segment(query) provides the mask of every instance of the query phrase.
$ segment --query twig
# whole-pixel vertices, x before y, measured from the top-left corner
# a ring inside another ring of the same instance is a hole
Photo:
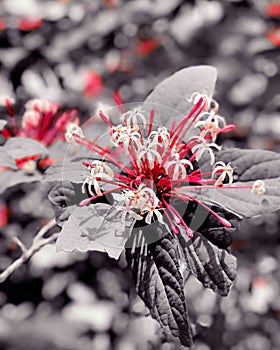
[[[22,255],[3,271],[0,275],[0,283],[4,282],[10,275],[24,263],[38,251],[43,247],[55,241],[58,237],[60,233],[55,233],[47,238],[43,238],[48,231],[50,229],[55,226],[55,219],[53,219],[46,224],[46,225],[41,228],[34,238],[32,244],[30,248],[26,248],[26,246],[16,237],[12,240],[18,245],[22,252]]]
[[[33,240],[33,242],[35,242],[39,240],[44,237],[44,236],[50,229],[56,225],[56,221],[57,220],[53,219],[51,220],[44,226],[43,226],[35,236]]]
[[[11,240],[21,249],[22,253],[22,255],[25,255],[27,251],[27,249],[23,242],[17,237],[15,237]]]

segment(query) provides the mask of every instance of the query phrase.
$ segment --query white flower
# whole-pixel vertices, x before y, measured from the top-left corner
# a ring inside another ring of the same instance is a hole
[[[184,159],[180,159],[180,156],[177,152],[175,155],[175,160],[173,160],[167,163],[165,167],[167,174],[169,169],[169,168],[174,165],[175,165],[173,172],[173,177],[172,175],[173,180],[177,180],[180,174],[182,179],[186,178],[187,174],[186,170],[185,165],[188,165],[193,171],[193,166],[191,162],[188,160]]]
[[[94,197],[95,195],[102,196],[102,192],[100,187],[99,182],[102,182],[103,178],[105,180],[111,180],[111,178],[108,174],[104,173],[94,173],[92,168],[91,174],[85,179],[83,184],[82,187],[82,192],[84,193],[86,192],[85,188],[87,184],[88,186],[88,190],[90,194]],[[93,193],[91,189],[92,184],[96,193]]]
[[[254,193],[260,195],[264,194],[266,190],[265,189],[265,185],[264,181],[260,180],[256,180],[253,185],[252,188],[252,193]]]
[[[154,163],[155,159],[158,163],[161,163],[162,162],[162,158],[159,152],[155,149],[159,144],[155,142],[146,142],[146,143],[139,154],[138,155],[138,163],[140,166],[140,160],[145,158],[149,161],[149,165],[151,169],[154,167]]]
[[[156,196],[155,192],[144,184],[143,183],[139,185],[138,189],[134,190],[128,190],[123,193],[125,200],[126,207],[125,212],[130,214],[134,219],[138,220],[142,220],[145,213],[148,213],[145,220],[146,223],[150,224],[153,216],[155,214],[160,222],[164,222],[163,221],[162,215],[157,208],[159,203],[159,199]],[[141,213],[136,213],[133,209],[138,209]]]
[[[170,139],[170,135],[166,127],[160,127],[156,130],[158,131],[152,131],[149,136],[149,140],[156,142],[156,143],[164,145],[165,148],[167,148],[169,144]]]
[[[25,112],[23,116],[21,126],[22,124],[22,128],[27,129],[25,128],[32,127],[36,127],[39,125],[41,118],[41,114],[38,112],[33,110],[29,110]]]
[[[214,175],[218,174],[220,175],[216,181],[215,184],[216,186],[223,184],[224,179],[225,181],[226,176],[228,176],[228,180],[227,184],[231,185],[233,182],[233,174],[234,170],[231,166],[230,163],[226,164],[224,162],[220,161],[219,161],[214,165],[214,169],[212,173],[212,177],[214,177]]]
[[[187,98],[187,101],[192,103],[197,104],[201,98],[204,100],[205,104],[205,108],[203,108],[207,111],[210,110],[210,109],[216,113],[217,112],[219,108],[219,104],[216,101],[205,94],[202,94],[198,92],[194,92],[188,100]]]
[[[120,134],[120,135],[116,142],[118,145],[122,144],[127,154],[129,154],[129,150],[128,149],[130,145],[136,149],[134,150],[138,153],[141,148],[141,142],[140,140],[141,136],[139,132],[134,130],[135,129],[126,128],[126,130]]]
[[[46,113],[46,112],[50,111],[51,107],[56,106],[57,106],[57,104],[43,99],[31,99],[33,100],[29,100],[25,105],[25,108],[29,110],[34,110],[38,111],[42,113]]]
[[[147,122],[146,124],[146,119],[143,113],[145,111],[143,111],[139,108],[135,108],[131,111],[129,111],[123,114],[122,117],[122,121],[126,124],[128,128],[135,129],[133,130],[138,131],[140,128],[138,122],[139,124],[139,122],[143,124],[143,128],[146,128]]]
[[[82,186],[82,192],[85,193],[85,188],[87,184],[89,193],[93,196],[97,195],[101,197],[102,193],[99,183],[103,181],[102,180],[112,181],[114,178],[114,172],[105,162],[97,160],[94,160],[88,168],[90,170],[90,174],[86,177]],[[92,184],[96,193],[96,194],[92,192],[91,188]]]
[[[159,222],[163,224],[164,223],[162,214],[160,213],[159,209],[157,209],[159,205],[159,199],[156,197],[152,197],[150,200],[146,205],[142,212],[143,214],[147,213],[147,215],[145,219],[145,221],[147,224],[151,224],[151,220],[155,214]]]
[[[126,133],[127,127],[122,125],[123,124],[120,124],[116,126],[111,128],[110,135],[111,133],[111,142],[116,146],[118,146],[119,145],[117,141],[118,141],[119,137]]]
[[[211,165],[213,165],[215,161],[215,156],[211,147],[218,149],[216,150],[221,150],[221,147],[214,143],[207,143],[207,140],[206,140],[200,136],[195,136],[191,138],[191,141],[197,141],[198,143],[194,146],[191,148],[192,152],[196,154],[196,160],[199,161],[202,155],[206,152],[208,152],[210,156],[210,161]]]
[[[93,160],[90,167],[91,168],[91,172],[93,172],[93,174],[107,174],[110,178],[112,181],[114,177],[114,172],[107,163],[107,162],[97,160]]]
[[[76,144],[76,143],[75,139],[74,134],[76,134],[81,138],[85,138],[84,133],[83,135],[83,131],[77,124],[70,122],[69,122],[66,127],[66,131],[64,137],[65,135],[65,140],[69,143]]]
[[[128,190],[123,193],[123,194],[125,201],[126,206],[131,209],[132,208],[142,209],[147,202],[149,200],[150,196],[154,194],[153,190],[149,188],[144,184],[140,184],[140,186],[135,190]]]
[[[194,127],[201,127],[201,129],[200,136],[204,138],[207,134],[211,134],[211,136],[214,142],[216,141],[217,136],[218,132],[221,128],[220,129],[220,124],[222,124],[222,128],[226,126],[226,123],[224,118],[218,115],[216,115],[213,111],[210,113],[201,113],[197,120],[196,125],[195,123]],[[205,117],[205,116],[208,117],[204,120],[198,120],[204,117]]]

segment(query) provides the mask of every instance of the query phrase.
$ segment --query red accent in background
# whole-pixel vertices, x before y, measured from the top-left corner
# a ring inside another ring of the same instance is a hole
[[[104,87],[102,79],[99,74],[93,71],[86,73],[85,79],[84,92],[84,93],[86,97],[95,97],[99,95],[103,92]]]
[[[278,28],[273,29],[268,32],[267,33],[266,35],[268,40],[274,45],[278,47],[280,46],[280,27],[276,27]]]
[[[37,29],[42,25],[43,21],[41,18],[19,18],[17,21],[17,28],[23,31],[29,31]]]
[[[280,3],[276,2],[278,3],[274,2],[276,3],[273,3],[269,5],[268,6],[266,12],[268,16],[276,18],[274,17],[280,17]]]

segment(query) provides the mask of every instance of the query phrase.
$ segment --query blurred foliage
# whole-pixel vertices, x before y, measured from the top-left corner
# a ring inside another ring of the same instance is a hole
[[[130,1],[120,0],[1,0],[0,15],[0,95],[13,95],[21,105],[32,97],[49,98],[65,106],[78,108],[84,120],[94,112],[99,102],[111,103],[113,91],[118,90],[125,102],[141,101],[160,80],[186,65],[210,64],[218,68],[219,79],[215,98],[221,104],[221,114],[237,125],[237,129],[223,140],[225,145],[280,150],[280,96],[279,91],[280,63],[279,38],[280,12],[276,1],[262,0],[189,1],[135,0]],[[157,324],[148,315],[146,308],[136,295],[123,258],[118,263],[100,253],[88,254],[55,253],[55,247],[47,246],[32,258],[28,265],[20,268],[0,288],[0,348],[12,350],[27,349],[31,350],[52,349],[94,350],[171,349],[161,336]],[[187,304],[196,323],[196,342],[193,350],[276,350],[280,348],[280,268],[279,213],[244,222],[238,232],[234,234],[233,252],[237,257],[239,266],[237,282],[229,297],[222,299],[190,278],[186,286]],[[45,200],[48,189],[39,184],[28,184],[5,192],[0,211],[0,262],[1,270],[20,254],[10,238],[18,234],[27,245],[41,225],[53,215],[52,206]],[[10,218],[7,224],[3,213],[7,210]]]

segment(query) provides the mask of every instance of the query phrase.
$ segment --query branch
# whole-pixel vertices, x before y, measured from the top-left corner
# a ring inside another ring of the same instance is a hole
[[[22,252],[21,256],[16,260],[9,266],[0,274],[0,283],[4,282],[10,275],[38,251],[43,247],[55,241],[58,237],[60,233],[55,233],[48,238],[44,238],[44,236],[51,228],[55,226],[56,222],[55,219],[53,219],[50,221],[40,229],[34,238],[32,244],[30,248],[26,248],[26,246],[16,237],[12,240],[18,245]]]

